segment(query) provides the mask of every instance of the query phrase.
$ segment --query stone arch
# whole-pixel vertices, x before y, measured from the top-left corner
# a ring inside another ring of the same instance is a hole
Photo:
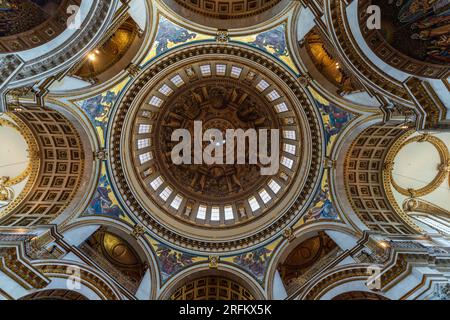
[[[391,234],[414,234],[420,230],[412,222],[396,203],[387,187],[384,175],[387,169],[385,161],[390,149],[406,131],[402,124],[385,124],[374,121],[371,125],[362,129],[354,139],[346,152],[344,165],[337,170],[343,170],[343,186],[352,209],[358,218],[368,229]]]
[[[290,238],[285,240],[279,244],[271,260],[268,270],[265,285],[269,299],[275,298],[274,291],[277,281],[283,280],[278,270],[280,265],[287,260],[288,256],[299,246],[322,233],[326,233],[330,241],[332,241],[335,245],[333,250],[329,250],[318,259],[329,263],[340,255],[343,251],[348,250],[356,246],[358,238],[355,232],[348,227],[340,223],[326,222],[319,222],[303,226],[295,230]],[[287,296],[293,293],[286,289],[286,284],[283,283]],[[276,279],[279,275],[281,279]]]
[[[242,298],[247,297],[247,299],[265,300],[265,296],[262,291],[261,286],[252,278],[241,270],[233,266],[220,264],[217,269],[211,269],[208,264],[200,264],[184,270],[175,277],[168,281],[161,290],[159,297],[160,300],[170,299],[177,290],[188,284],[195,285],[194,283],[199,279],[214,278],[217,280],[220,278],[228,281],[227,287],[231,289],[235,283],[241,288],[238,291],[242,293],[244,291],[248,292],[242,296]],[[202,282],[202,286],[207,286],[207,283]],[[228,293],[230,293],[237,290],[229,290]],[[213,282],[216,284],[220,286],[217,282]],[[232,297],[232,295],[228,295],[228,297]]]
[[[105,217],[84,217],[79,220],[65,227],[63,233],[64,240],[71,245],[76,247],[101,267],[106,272],[129,291],[140,299],[154,299],[158,285],[158,267],[150,245],[140,234],[129,226],[122,222]]]
[[[101,228],[105,231],[115,234],[125,240],[133,249],[145,265],[146,269],[145,275],[141,280],[138,294],[140,299],[146,300],[149,299],[155,299],[160,283],[158,262],[151,245],[147,240],[146,235],[132,234],[136,231],[130,225],[122,221],[107,217],[99,216],[92,217],[88,216],[84,216],[65,226],[61,230],[65,241],[77,247],[81,245],[90,237]]]
[[[355,246],[359,238],[355,231],[351,229],[347,226],[341,223],[333,222],[319,222],[311,224],[305,225],[297,229],[295,229],[290,239],[286,239],[279,244],[269,264],[268,269],[265,286],[269,299],[274,299],[272,290],[274,287],[275,275],[277,271],[277,267],[280,263],[282,261],[286,259],[288,254],[298,245],[312,237],[316,236],[323,231],[337,234],[338,236],[333,235],[333,241],[339,246],[341,250],[348,250]],[[340,242],[336,239],[340,237]]]
[[[334,297],[332,300],[363,300],[380,301],[389,300],[389,299],[379,294],[371,292],[361,291],[350,291],[348,292],[342,293]]]
[[[72,300],[78,300],[76,301],[89,300],[85,296],[78,292],[70,290],[56,289],[52,289],[50,290],[43,290],[32,293],[20,298],[20,300]]]
[[[45,290],[58,289],[67,289],[67,284],[75,281],[79,281],[77,291],[78,292],[90,300],[121,300],[122,297],[117,288],[112,283],[96,270],[90,267],[71,261],[70,263],[66,262],[40,262],[33,265],[35,267],[45,276],[51,281]]]
[[[75,128],[69,120],[59,112],[46,107],[28,106],[23,106],[16,109],[14,114],[28,129],[35,138],[36,142],[36,149],[30,160],[39,162],[38,171],[34,172],[33,183],[27,191],[26,195],[17,206],[6,212],[1,224],[7,226],[29,226],[41,224],[49,224],[67,208],[76,195],[81,184],[85,167],[85,154],[80,136]]]
[[[330,300],[334,297],[342,293],[350,291],[370,291],[366,285],[366,282],[369,277],[368,271],[369,265],[356,265],[346,265],[342,267],[336,268],[324,274],[316,281],[308,285],[308,287],[298,296],[294,299],[301,300]]]

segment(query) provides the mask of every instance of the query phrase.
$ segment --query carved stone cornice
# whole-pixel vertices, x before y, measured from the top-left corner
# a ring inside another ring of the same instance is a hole
[[[89,283],[91,287],[99,291],[103,294],[105,300],[120,300],[120,298],[117,294],[107,282],[98,275],[83,268],[79,267],[79,275],[82,281]],[[48,277],[62,278],[66,279],[73,276],[73,270],[77,266],[71,266],[60,264],[40,264],[36,266],[40,272]]]
[[[450,219],[450,211],[424,200],[415,198],[410,198],[412,199],[407,199],[403,204],[403,210],[406,212],[415,212],[428,214],[440,216],[448,216]]]
[[[25,262],[24,258],[19,254],[19,246],[13,247],[4,247],[0,248],[0,270],[8,275],[13,279],[18,282],[21,286],[28,290],[33,289],[41,289],[47,286],[49,282],[46,278],[29,264]]]
[[[417,124],[419,129],[433,129],[438,127],[440,122],[446,119],[447,113],[447,109],[436,95],[430,85],[426,82],[414,77],[410,77],[405,83],[405,87],[415,103],[421,112],[422,116],[422,120]]]

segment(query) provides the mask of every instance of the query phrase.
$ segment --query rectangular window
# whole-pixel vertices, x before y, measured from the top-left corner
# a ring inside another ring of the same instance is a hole
[[[293,155],[297,154],[296,153],[296,146],[294,145],[288,144],[284,144],[284,151]]]
[[[138,141],[138,149],[142,149],[146,148],[150,146],[150,139],[141,139],[139,140]]]
[[[180,75],[177,75],[175,76],[171,79],[172,80],[170,81],[178,87],[180,87],[184,85],[186,83],[183,80]]]
[[[217,66],[216,64],[216,74],[220,76],[225,76],[226,72],[227,66],[222,64],[218,64]]]
[[[296,132],[291,130],[286,130],[282,132],[284,133],[283,134],[285,139],[296,140]]]
[[[206,215],[207,207],[202,205],[200,205],[198,209],[197,216],[198,219],[204,220],[206,219]]]
[[[138,130],[139,134],[141,134],[150,133],[151,129],[151,125],[141,124],[139,127],[139,132]]]
[[[259,91],[262,92],[267,89],[270,85],[264,80],[262,80],[256,85],[258,86],[256,86]]]
[[[200,69],[203,76],[211,76],[211,66],[209,65],[203,65],[199,67],[201,68]]]
[[[242,68],[241,68],[234,66],[233,66],[231,70],[231,77],[234,78],[239,78],[242,72]]]
[[[264,189],[260,190],[259,194],[264,203],[266,204],[272,199],[268,192]]]
[[[287,107],[286,103],[282,102],[284,103],[278,104],[275,106],[275,109],[277,113],[280,113],[288,111],[288,107]]]
[[[275,195],[276,194],[280,191],[281,187],[276,181],[272,180],[268,183],[268,185],[272,191],[273,191]]]
[[[220,221],[220,211],[219,207],[212,207],[211,214],[211,221]]]
[[[169,187],[167,187],[160,193],[160,197],[165,201],[167,201],[167,200],[170,196],[171,195],[173,190]]]
[[[164,180],[159,176],[150,183],[151,187],[155,190],[156,190],[163,184]]]
[[[270,101],[274,101],[280,98],[280,97],[279,93],[275,90],[271,91],[267,96],[267,97],[269,100]]]
[[[256,210],[260,209],[260,206],[258,202],[255,197],[251,197],[248,201],[251,208],[254,213]]]
[[[281,164],[290,169],[292,169],[293,164],[293,160],[286,157],[282,157]]]
[[[177,195],[174,199],[171,204],[171,207],[177,210],[178,210],[182,202],[183,198],[179,195]]]
[[[139,155],[139,159],[141,164],[143,164],[151,160],[152,160],[152,154],[151,152],[147,152],[147,153]]]
[[[164,84],[159,90],[160,93],[166,96],[170,96],[173,92],[173,91],[168,85]]]
[[[156,107],[160,107],[162,105],[163,101],[163,100],[156,96],[153,96],[150,101],[149,104]]]
[[[233,220],[234,218],[234,214],[232,206],[226,206],[224,209],[225,216],[225,220]]]

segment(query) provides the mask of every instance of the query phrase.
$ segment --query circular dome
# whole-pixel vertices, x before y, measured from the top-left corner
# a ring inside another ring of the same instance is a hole
[[[29,163],[28,146],[26,141],[17,128],[13,123],[5,119],[0,119],[0,135],[2,138],[2,152],[0,155],[0,177],[7,177],[14,178],[21,175],[27,168]]]
[[[387,63],[394,67],[407,73],[430,78],[445,78],[448,72],[448,67],[450,63],[448,52],[450,46],[448,41],[450,4],[447,0],[417,0],[403,1],[381,0],[370,0],[366,1],[359,1],[359,14],[361,30],[367,43],[374,53]],[[381,23],[380,28],[368,28],[367,22],[372,12],[366,8],[374,5],[381,9]]]
[[[420,189],[431,183],[438,173],[438,168],[441,163],[440,155],[437,149],[430,143],[421,143],[417,142],[415,143],[407,144],[398,153],[394,161],[393,178],[398,186],[404,189]],[[417,155],[427,155],[423,157]]]
[[[292,2],[288,0],[203,0],[196,1],[190,0],[163,0],[167,7],[179,14],[183,19],[216,29],[236,29],[249,27],[253,27],[277,16]]]
[[[415,131],[408,131],[404,135],[390,150],[385,165],[386,169],[386,181],[390,182],[395,190],[404,196],[415,197],[422,197],[436,190],[444,181],[447,177],[447,173],[446,168],[449,162],[449,151],[444,141],[437,137],[429,134],[415,135],[412,138],[408,139]]]
[[[2,217],[7,208],[11,210],[13,206],[10,205],[15,201],[18,201],[23,192],[31,182],[28,179],[31,173],[36,171],[36,166],[31,159],[35,151],[33,140],[28,131],[16,116],[0,115],[0,135],[2,138],[2,152],[0,156],[0,212]]]
[[[158,62],[148,67],[129,89],[117,111],[111,132],[112,170],[118,188],[129,205],[149,227],[170,241],[177,243],[181,241],[190,248],[205,251],[231,250],[250,246],[274,236],[302,214],[304,206],[316,184],[322,156],[322,148],[319,121],[314,108],[294,78],[282,68],[275,65],[268,58],[253,50],[239,45],[218,45],[191,45],[187,48],[165,56]],[[180,130],[188,134],[189,161],[179,164],[173,159],[173,151],[178,143],[171,138]],[[269,143],[265,149],[251,149],[250,139],[239,139],[227,134],[229,130],[240,130],[244,134],[254,131],[259,144],[264,136]],[[273,170],[269,175],[262,174],[262,169],[269,167],[249,160],[264,153],[274,157]],[[223,151],[224,160],[211,163],[201,158],[210,146]],[[203,138],[200,160],[195,150],[196,134]],[[272,132],[279,132],[279,141],[271,136]],[[245,148],[238,144],[245,140]],[[210,130],[215,130],[215,134],[210,136]]]
[[[154,142],[155,158],[154,167],[164,172],[164,179],[176,190],[183,192],[183,196],[190,198],[190,202],[203,202],[217,205],[228,203],[237,207],[237,201],[246,199],[256,190],[267,184],[268,176],[261,176],[259,165],[235,164],[199,165],[193,164],[173,165],[171,158],[173,143],[170,138],[176,129],[185,128],[194,137],[194,121],[202,122],[203,130],[219,129],[223,138],[219,141],[215,141],[214,136],[209,139],[217,146],[226,147],[226,131],[232,129],[260,129],[264,128],[279,129],[278,119],[283,120],[282,114],[277,115],[268,100],[258,95],[256,90],[249,85],[235,79],[230,75],[225,74],[219,77],[207,76],[201,82],[195,81],[186,85],[179,89],[167,79],[162,86],[175,91],[153,115],[156,120],[151,122],[154,126],[152,133],[147,136]],[[244,66],[215,60],[214,63],[201,63],[191,66],[194,71],[204,67],[227,70],[234,67],[244,71]],[[141,156],[142,144],[145,144],[147,135],[143,137],[139,133],[138,127],[133,134],[137,137],[135,152]],[[293,140],[290,145],[293,149],[298,149],[298,141]],[[187,74],[182,73],[185,83],[190,82]],[[143,164],[135,156],[135,167]],[[237,160],[236,151],[232,160]],[[246,158],[250,157],[247,150]],[[293,160],[296,154],[293,150]],[[205,145],[211,144],[206,140]]]
[[[10,0],[6,1],[0,1],[0,53],[23,51],[36,47],[45,43],[56,37],[64,31],[67,27],[67,23],[72,11],[70,6],[80,6],[81,0]]]

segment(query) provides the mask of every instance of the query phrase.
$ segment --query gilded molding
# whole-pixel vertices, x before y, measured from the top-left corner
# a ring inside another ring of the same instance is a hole
[[[386,182],[391,184],[397,191],[403,195],[414,198],[417,197],[421,197],[429,194],[436,190],[444,181],[450,171],[450,153],[445,143],[440,139],[429,134],[420,135],[408,140],[405,140],[415,131],[410,131],[397,141],[390,150],[386,158],[385,164],[387,165],[386,170],[384,170],[384,177]],[[420,189],[404,188],[398,185],[392,175],[394,161],[399,152],[406,146],[415,142],[422,143],[426,142],[433,145],[438,152],[441,160],[441,163],[437,169],[438,172],[434,179],[428,184]],[[388,184],[384,186],[388,189]]]
[[[19,132],[25,140],[29,149],[28,148],[29,159],[29,163],[26,169],[18,176],[11,179],[7,180],[5,186],[10,187],[24,181],[28,176],[28,181],[20,194],[6,207],[2,210],[0,210],[0,219],[6,216],[14,210],[24,199],[28,195],[36,181],[37,180],[41,164],[41,161],[39,156],[40,152],[38,144],[32,132],[29,128],[20,118],[13,114],[9,113],[7,114],[15,123],[5,119],[0,119],[0,126],[7,126],[13,128]]]

